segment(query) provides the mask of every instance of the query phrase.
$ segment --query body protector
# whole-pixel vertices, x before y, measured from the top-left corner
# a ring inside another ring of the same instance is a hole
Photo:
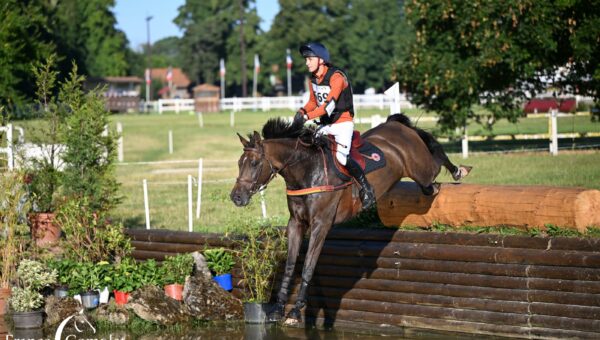
[[[352,88],[345,72],[337,67],[330,66],[321,83],[319,85],[315,76],[311,76],[311,84],[318,106],[325,105],[326,114],[320,117],[320,123],[325,125],[335,123],[344,111],[349,111],[351,116],[354,117]],[[331,90],[330,79],[335,72],[341,73],[348,82],[348,86],[343,90],[338,98],[334,98],[330,101],[326,101]]]

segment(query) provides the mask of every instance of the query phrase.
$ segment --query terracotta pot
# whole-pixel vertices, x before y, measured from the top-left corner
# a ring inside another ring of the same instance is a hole
[[[10,288],[6,288],[2,287],[1,289],[0,287],[0,316],[2,316],[6,314],[8,309],[8,299],[10,296],[11,291]]]
[[[176,300],[181,301],[182,299],[182,295],[184,286],[180,284],[171,284],[169,285],[165,285],[164,288],[165,294],[170,297]]]
[[[61,234],[61,230],[59,226],[54,222],[55,218],[55,213],[37,213],[33,214],[30,214],[29,217],[31,228],[31,234],[33,239],[35,239],[37,246],[44,246],[52,244],[56,242],[60,238]]]
[[[127,303],[129,298],[130,293],[123,292],[116,290],[113,291],[115,297],[115,301],[117,305],[123,305]]]

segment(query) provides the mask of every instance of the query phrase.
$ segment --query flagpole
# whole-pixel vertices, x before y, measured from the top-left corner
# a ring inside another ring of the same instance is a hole
[[[253,97],[256,98],[257,94],[257,82],[258,64],[258,56],[259,55],[255,54],[254,61],[254,66],[253,85]]]
[[[287,91],[288,97],[291,97],[292,95],[291,80],[291,68],[292,62],[290,54],[290,49],[286,49],[286,56],[287,76]]]

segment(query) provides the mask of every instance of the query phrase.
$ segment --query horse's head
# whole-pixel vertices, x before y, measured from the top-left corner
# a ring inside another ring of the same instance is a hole
[[[266,186],[273,177],[275,173],[271,163],[266,159],[262,141],[259,133],[255,131],[249,141],[237,134],[245,150],[238,161],[239,173],[236,182],[231,192],[230,197],[236,206],[245,206],[249,203],[250,199],[253,195],[266,187]]]

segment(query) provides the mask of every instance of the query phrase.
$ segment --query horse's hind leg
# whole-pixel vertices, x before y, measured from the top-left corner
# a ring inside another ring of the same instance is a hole
[[[459,167],[455,166],[449,159],[444,151],[442,146],[436,141],[432,141],[429,146],[433,156],[437,163],[444,167],[451,173],[454,180],[458,181],[467,176],[473,167],[460,165]]]
[[[288,222],[287,230],[288,244],[288,253],[284,273],[279,291],[277,295],[277,299],[276,303],[270,311],[268,311],[267,316],[268,321],[278,321],[282,319],[284,315],[284,309],[288,299],[289,287],[291,281],[294,274],[295,266],[303,238],[304,229],[300,223],[294,218],[292,216]]]
[[[438,193],[439,193],[440,188],[440,184],[438,183],[432,183],[428,185],[427,186],[419,185],[423,194],[427,196],[432,196],[437,194]]]

